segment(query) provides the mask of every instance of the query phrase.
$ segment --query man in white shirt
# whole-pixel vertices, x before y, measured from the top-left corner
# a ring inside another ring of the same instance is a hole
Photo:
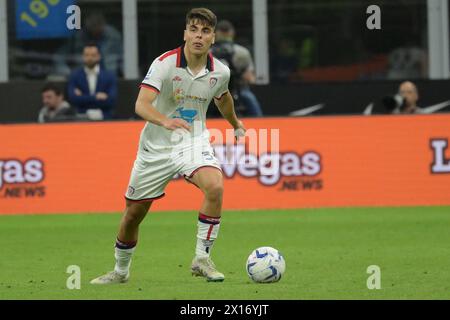
[[[137,114],[147,121],[141,133],[138,154],[131,175],[128,189],[125,195],[126,207],[121,223],[115,246],[115,254],[116,262],[114,270],[91,281],[92,284],[122,283],[128,281],[131,258],[136,246],[139,226],[153,201],[163,197],[165,188],[174,175],[179,173],[203,192],[204,199],[198,216],[197,243],[191,269],[193,275],[205,277],[209,281],[219,282],[224,280],[224,275],[217,270],[210,257],[212,246],[218,235],[221,213],[223,189],[223,179],[221,169],[209,141],[209,134],[205,124],[207,108],[212,99],[223,115],[237,132],[245,132],[245,127],[235,114],[233,99],[228,89],[230,74],[229,68],[213,57],[209,50],[215,39],[216,15],[204,7],[191,10],[186,17],[186,27],[183,46],[165,53],[154,60],[142,84],[135,108]]]

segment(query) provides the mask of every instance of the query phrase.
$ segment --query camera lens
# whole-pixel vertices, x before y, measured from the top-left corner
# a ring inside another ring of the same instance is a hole
[[[397,94],[396,95],[390,96],[386,96],[383,98],[382,102],[385,108],[389,111],[391,111],[398,108],[403,108],[404,104],[405,104],[405,100],[401,95]]]

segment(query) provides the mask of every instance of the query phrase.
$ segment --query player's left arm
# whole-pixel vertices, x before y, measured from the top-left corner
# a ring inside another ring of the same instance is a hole
[[[246,129],[243,123],[238,118],[235,112],[234,105],[234,101],[232,96],[228,90],[226,93],[222,95],[218,100],[218,98],[214,98],[215,105],[217,106],[219,110],[222,115],[232,126],[235,130],[236,131],[240,129],[242,129],[245,133]]]

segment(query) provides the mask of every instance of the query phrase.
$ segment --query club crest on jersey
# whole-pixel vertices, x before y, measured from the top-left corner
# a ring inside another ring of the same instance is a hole
[[[171,80],[174,82],[181,82],[182,80],[182,78],[178,76],[176,76]]]
[[[218,80],[217,78],[213,77],[211,77],[209,83],[210,81],[210,88],[212,88],[217,84]]]

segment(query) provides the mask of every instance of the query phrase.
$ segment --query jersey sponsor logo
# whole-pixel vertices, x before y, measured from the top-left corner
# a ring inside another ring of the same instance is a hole
[[[174,82],[181,82],[182,80],[182,78],[178,76],[176,76],[171,80]]]
[[[176,109],[176,113],[172,118],[176,119],[177,118],[183,119],[184,120],[191,124],[193,123],[198,113],[198,111],[194,109],[186,109],[183,107],[179,107],[181,108]]]
[[[185,94],[183,89],[179,88],[174,91],[173,92],[173,96],[176,103],[176,104],[180,106],[183,105],[188,101],[196,103],[204,103],[208,101],[206,98],[200,97],[193,95],[187,95]]]
[[[185,99],[198,103],[205,103],[207,100],[208,99],[192,95],[187,95],[186,94]]]
[[[210,85],[210,88],[215,88],[213,87],[217,84],[218,80],[217,78],[213,77],[212,78],[211,77],[209,81]]]
[[[45,179],[44,162],[38,159],[33,158],[25,161],[14,159],[0,159],[0,198],[11,198],[34,197],[45,197],[45,186],[38,185]]]

